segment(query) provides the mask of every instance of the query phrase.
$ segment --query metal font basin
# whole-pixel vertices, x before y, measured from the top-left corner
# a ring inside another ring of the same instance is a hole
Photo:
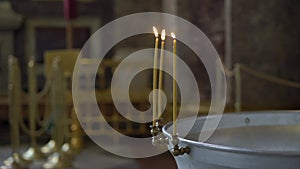
[[[179,146],[189,146],[191,150],[191,154],[175,157],[179,169],[227,169],[231,168],[250,169],[300,169],[300,111],[265,111],[263,112],[256,112],[234,113],[223,115],[223,116],[217,129],[211,137],[205,142],[199,142],[198,140],[199,134],[205,121],[206,117],[199,117],[188,135],[184,138],[180,138]],[[172,128],[171,124],[167,124],[163,129],[164,134],[171,139]],[[194,120],[187,118],[178,121],[177,128],[183,127],[184,123]]]

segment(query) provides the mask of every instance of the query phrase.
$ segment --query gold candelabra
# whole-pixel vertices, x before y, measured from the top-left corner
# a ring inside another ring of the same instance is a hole
[[[37,93],[35,65],[33,58],[30,58],[28,65],[29,93],[28,95],[22,93],[20,68],[18,64],[18,60],[14,57],[10,55],[9,60],[9,82],[8,86],[9,96],[9,120],[11,128],[10,132],[11,138],[12,156],[3,162],[8,168],[17,169],[25,169],[33,162],[39,159],[48,157],[48,161],[44,164],[44,168],[66,168],[72,166],[73,155],[80,151],[80,145],[82,145],[82,138],[79,137],[79,134],[74,134],[78,128],[79,122],[74,120],[74,114],[71,121],[66,111],[66,101],[65,103],[66,86],[64,74],[61,69],[60,59],[55,59],[52,68],[52,74],[55,75],[48,79],[46,85],[42,91],[43,92]],[[49,143],[40,149],[37,143],[37,137],[45,133],[47,128],[49,128],[49,123],[53,124],[52,135],[51,133],[52,138]],[[30,147],[24,154],[20,154],[19,150],[20,148],[20,132],[21,130],[30,137]],[[29,98],[29,128],[24,122],[22,114],[22,98]],[[45,103],[46,110],[43,118],[39,118],[38,107],[38,102],[43,96],[47,96],[46,98],[50,103],[50,109],[48,106],[47,101]],[[66,139],[70,140],[77,139],[72,148]],[[70,124],[75,124],[75,128],[73,125],[73,135],[70,131]]]
[[[54,60],[53,65],[53,74],[56,76],[53,76],[53,85],[52,85],[50,94],[51,106],[52,113],[54,116],[54,125],[52,133],[52,139],[54,140],[57,151],[49,157],[47,162],[44,164],[44,168],[48,169],[57,168],[64,168],[71,167],[72,165],[72,157],[67,153],[69,150],[69,145],[64,145],[65,141],[65,132],[61,132],[67,130],[65,129],[69,126],[66,124],[67,119],[66,108],[65,98],[66,96],[66,85],[64,76],[61,67],[61,62],[60,58],[58,58]]]
[[[8,85],[9,107],[9,113],[10,133],[11,138],[12,156],[3,162],[5,163],[4,164],[10,168],[15,169],[26,169],[30,161],[24,159],[22,155],[19,153],[20,145],[20,134],[19,119],[20,121],[19,115],[21,112],[21,108],[22,104],[21,102],[22,92],[21,85],[20,68],[18,62],[18,61],[15,57],[11,56],[9,56],[8,64],[9,70],[8,81]]]
[[[40,159],[45,158],[45,156],[40,150],[40,149],[37,144],[37,136],[38,136],[43,133],[43,127],[40,131],[38,135],[37,130],[37,125],[36,127],[38,109],[37,96],[37,91],[36,74],[34,58],[32,57],[31,57],[28,63],[28,79],[29,85],[28,83],[29,91],[29,130],[30,130],[29,134],[31,143],[31,147],[23,154],[24,159],[29,160],[36,160]]]

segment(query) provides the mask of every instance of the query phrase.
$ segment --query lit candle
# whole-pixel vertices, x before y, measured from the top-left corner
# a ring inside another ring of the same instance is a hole
[[[157,89],[157,71],[158,65],[157,61],[158,53],[158,43],[159,39],[158,37],[158,33],[157,29],[153,26],[153,30],[155,37],[155,44],[154,57],[153,76],[153,91]],[[151,125],[155,126],[156,117],[157,111],[157,97],[156,92],[153,92],[153,124]]]
[[[177,48],[176,37],[174,33],[172,31],[171,35],[173,39],[173,135],[175,135],[177,134],[176,127],[177,110],[177,87],[176,83],[177,77],[177,57],[176,59],[177,52]]]
[[[159,90],[162,91],[163,75],[163,64],[164,50],[165,36],[166,32],[165,34],[165,29],[163,29],[161,35],[161,46],[160,61],[159,79]],[[161,110],[162,112],[162,99],[161,95],[159,95],[158,100],[158,113],[162,113]],[[159,116],[157,113],[157,119]]]

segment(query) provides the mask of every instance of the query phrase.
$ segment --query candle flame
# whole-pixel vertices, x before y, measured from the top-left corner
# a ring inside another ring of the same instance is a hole
[[[176,37],[174,33],[172,31],[171,35],[174,40]]]
[[[158,32],[156,28],[156,27],[153,26],[153,30],[155,37],[158,37]]]
[[[165,34],[166,36],[165,29],[163,29],[161,35],[161,40],[165,40]]]

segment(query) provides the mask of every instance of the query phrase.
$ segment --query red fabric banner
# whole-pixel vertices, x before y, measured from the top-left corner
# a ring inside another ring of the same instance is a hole
[[[77,16],[77,4],[76,0],[64,0],[64,18],[67,20],[71,20],[76,18]]]

